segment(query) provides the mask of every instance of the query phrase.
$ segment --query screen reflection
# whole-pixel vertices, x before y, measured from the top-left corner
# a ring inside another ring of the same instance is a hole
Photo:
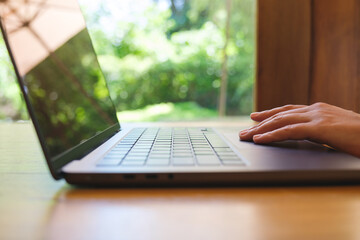
[[[116,113],[108,92],[107,85],[99,65],[80,9],[76,0],[64,0],[60,1],[54,0],[37,1],[17,0],[6,0],[0,2],[0,15],[17,69],[25,87],[27,96],[30,102],[34,117],[34,122],[38,123],[39,129],[46,143],[46,148],[51,158],[58,155],[101,132],[117,123]]]

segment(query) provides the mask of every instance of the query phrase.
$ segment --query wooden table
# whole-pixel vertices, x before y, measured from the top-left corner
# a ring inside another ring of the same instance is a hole
[[[288,239],[360,239],[360,186],[298,187],[250,187],[228,188],[126,189],[97,189],[75,188],[62,181],[54,181],[48,171],[31,123],[0,123],[0,239],[163,239]]]

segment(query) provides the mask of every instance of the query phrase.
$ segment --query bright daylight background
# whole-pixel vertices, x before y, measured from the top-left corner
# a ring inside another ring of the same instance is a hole
[[[219,113],[220,90],[223,81],[227,80],[225,114],[230,116],[250,114],[253,106],[254,63],[255,47],[254,35],[255,31],[255,0],[101,0],[94,1],[80,0],[97,54],[110,88],[112,98],[117,109],[120,121],[151,121],[207,119],[217,117]],[[20,120],[28,118],[2,37],[0,43],[0,119]]]

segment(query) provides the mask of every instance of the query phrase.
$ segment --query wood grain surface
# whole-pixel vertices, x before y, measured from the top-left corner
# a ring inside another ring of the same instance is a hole
[[[360,1],[355,0],[257,0],[257,49],[256,106],[257,111],[263,110],[287,104],[311,104],[317,102],[325,102],[358,112],[360,111]]]
[[[75,188],[62,181],[54,181],[49,174],[31,123],[16,124],[2,123],[0,127],[0,239],[149,239],[249,239],[253,240],[290,239],[360,239],[360,186],[247,187],[231,188],[165,188],[109,189]],[[232,126],[238,125],[240,130],[245,126],[233,121]]]
[[[311,0],[257,0],[257,58],[255,93],[256,93],[255,104],[256,111],[259,111],[287,104],[304,104],[308,102],[309,96],[310,73],[311,41]]]
[[[312,68],[311,82],[310,103],[322,101],[358,112],[360,109],[360,83],[359,85],[360,76],[360,1],[356,0],[313,0],[313,20],[312,41],[313,49],[311,62]]]

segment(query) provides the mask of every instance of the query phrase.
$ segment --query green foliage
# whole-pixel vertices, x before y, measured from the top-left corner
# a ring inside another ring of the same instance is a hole
[[[141,109],[125,111],[118,113],[118,117],[120,122],[143,122],[150,121],[148,122],[157,121],[191,120],[196,119],[203,119],[216,118],[218,114],[216,111],[205,108],[200,107],[197,103],[191,102],[184,102],[182,103],[164,103],[152,105],[149,105]]]
[[[87,13],[90,31],[100,63],[107,78],[111,93],[117,109],[121,111],[141,108],[149,104],[155,104],[163,102],[175,102],[193,101],[207,108],[216,109],[217,107],[221,75],[222,54],[224,43],[225,22],[226,16],[224,1],[197,0],[197,1],[179,0],[168,1],[169,7],[161,10],[157,1],[144,7],[142,14],[143,21],[124,19],[118,19],[114,28],[109,32],[103,30],[104,26],[100,24],[101,18],[96,21],[92,20],[94,13]],[[252,109],[253,84],[254,76],[254,0],[232,0],[231,24],[229,44],[227,49],[228,61],[227,69],[228,73],[228,82],[227,113],[231,115],[248,114]],[[102,11],[111,12],[102,6]],[[137,14],[142,10],[137,9]]]
[[[148,105],[166,102],[180,103],[185,102],[195,102],[202,107],[213,110],[217,108],[219,92],[221,81],[221,66],[223,62],[223,50],[225,39],[225,24],[226,18],[225,1],[221,0],[114,0],[92,1],[80,0],[100,64],[107,78],[112,98],[118,111],[134,110]],[[230,32],[230,37],[226,51],[228,56],[227,71],[228,75],[227,108],[227,115],[247,114],[252,111],[254,72],[254,38],[255,0],[232,0],[232,6]],[[0,118],[7,116],[16,119],[26,118],[26,112],[17,87],[13,71],[1,38],[0,41]],[[94,86],[94,93],[100,97],[104,94],[99,87]]]
[[[16,81],[16,77],[8,55],[3,39],[0,36],[0,119],[6,118],[19,119],[27,119],[27,113],[24,104],[24,102],[21,96],[20,90]]]

